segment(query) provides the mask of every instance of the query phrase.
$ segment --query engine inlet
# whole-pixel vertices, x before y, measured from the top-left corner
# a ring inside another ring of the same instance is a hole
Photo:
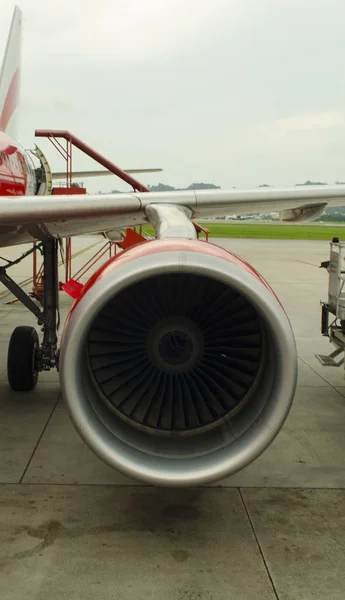
[[[244,405],[251,395],[264,355],[264,340],[260,317],[248,300],[223,282],[195,274],[163,274],[140,281],[120,292],[104,307],[93,322],[88,335],[87,354],[94,381],[106,402],[121,416],[136,425],[166,433],[189,432],[211,427],[221,420],[228,419]]]

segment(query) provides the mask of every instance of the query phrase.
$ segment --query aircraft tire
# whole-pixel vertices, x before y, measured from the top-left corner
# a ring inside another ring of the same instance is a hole
[[[9,384],[12,389],[16,391],[30,391],[36,386],[38,379],[37,358],[37,354],[39,347],[39,340],[37,332],[33,327],[25,326],[20,326],[15,328],[11,336],[9,344],[7,362],[7,372]]]

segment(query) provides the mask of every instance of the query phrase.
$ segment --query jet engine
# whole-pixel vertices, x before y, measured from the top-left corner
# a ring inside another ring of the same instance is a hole
[[[72,308],[66,323],[61,345],[60,372],[62,391],[75,427],[89,447],[110,466],[134,478],[150,484],[174,486],[196,485],[219,480],[245,467],[265,450],[279,432],[290,409],[296,387],[297,363],[295,343],[290,323],[279,301],[267,283],[250,265],[230,252],[209,243],[179,239],[158,239],[135,246],[109,261],[90,279]]]

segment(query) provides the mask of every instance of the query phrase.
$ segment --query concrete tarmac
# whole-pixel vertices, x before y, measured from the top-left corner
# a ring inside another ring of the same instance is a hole
[[[333,347],[320,334],[320,299],[327,299],[328,275],[318,264],[329,257],[329,243],[323,242],[259,240],[216,240],[246,259],[268,280],[286,308],[295,333],[299,359],[299,380],[294,406],[283,429],[269,449],[254,463],[239,473],[213,485],[190,489],[156,489],[131,480],[107,467],[83,443],[72,426],[60,396],[58,376],[54,371],[41,374],[36,390],[28,393],[16,393],[10,390],[6,380],[6,357],[9,337],[15,325],[35,325],[35,320],[20,303],[6,304],[12,297],[0,295],[0,600],[128,600],[258,600],[343,600],[345,596],[345,383],[343,368],[322,367],[314,356],[315,352],[329,354]],[[31,259],[13,268],[14,279],[21,282],[31,275]],[[73,252],[98,242],[98,238],[89,236],[73,240]],[[99,246],[84,252],[73,262],[73,273],[101,246],[99,241]],[[61,316],[63,321],[72,302],[61,293]],[[1,249],[1,255],[10,258],[24,251],[24,247]]]

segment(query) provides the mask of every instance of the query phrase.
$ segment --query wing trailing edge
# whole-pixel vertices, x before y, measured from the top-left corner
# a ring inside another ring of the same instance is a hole
[[[110,176],[115,174],[110,171],[106,170],[87,170],[83,171],[74,171],[72,174],[72,178],[85,178],[105,176]],[[124,173],[125,172],[129,174],[144,173],[152,173],[164,171],[162,168],[141,168],[143,169],[137,168],[139,169],[124,169]],[[66,172],[53,172],[52,175],[53,180],[61,180],[66,179]]]

